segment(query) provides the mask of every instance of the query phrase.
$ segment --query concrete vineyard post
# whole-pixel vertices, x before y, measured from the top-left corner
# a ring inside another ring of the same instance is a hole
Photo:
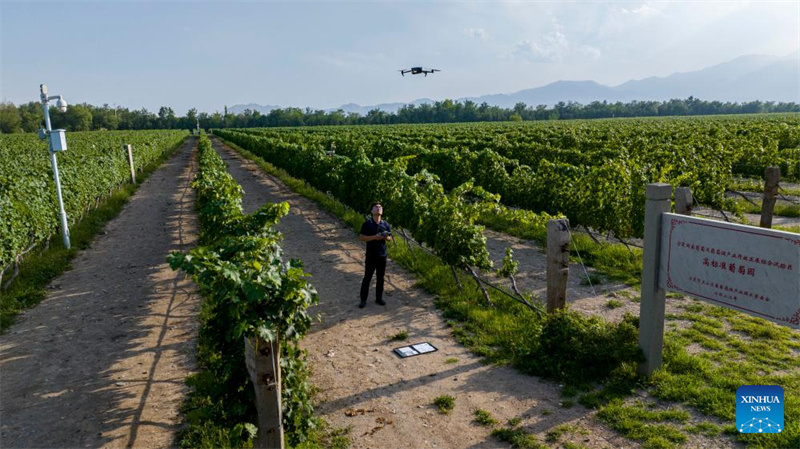
[[[262,449],[284,449],[284,439],[282,425],[282,418],[280,357],[280,345],[278,341],[269,342],[257,337],[245,338],[245,352],[248,374],[255,391],[258,416],[258,432],[253,448]]]
[[[551,313],[558,309],[564,309],[566,302],[566,296],[569,268],[569,245],[570,241],[569,224],[568,220],[564,219],[556,219],[549,221],[546,227],[547,231],[547,312]]]
[[[675,191],[675,213],[684,215],[691,216],[692,208],[693,204],[693,200],[691,188],[687,187],[678,187]]]
[[[779,167],[768,167],[765,172],[765,186],[762,204],[760,227],[765,228],[771,228],[774,208],[776,200],[780,175],[780,171]]]
[[[665,290],[659,287],[659,272],[662,214],[670,212],[671,185],[662,183],[647,184],[646,193],[643,265],[641,292],[639,345],[644,353],[645,361],[639,364],[638,372],[648,377],[661,365],[662,357],[664,321],[665,317]]]
[[[123,147],[127,154],[127,157],[130,168],[131,182],[135,184],[136,183],[135,174],[135,169],[133,160],[132,149],[132,145],[128,144],[127,144],[123,146]]]

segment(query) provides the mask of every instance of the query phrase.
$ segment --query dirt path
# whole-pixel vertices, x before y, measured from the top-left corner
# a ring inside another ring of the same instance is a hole
[[[720,212],[712,209],[704,208],[697,208],[693,210],[693,214],[702,218],[707,218],[724,221],[726,217]],[[796,226],[800,225],[800,218],[774,215],[772,221],[772,226]],[[744,215],[747,220],[747,224],[754,226],[759,226],[761,218],[760,214],[746,213]],[[728,218],[732,223],[741,224],[741,222],[734,214],[727,213]]]
[[[363,271],[363,247],[351,230],[311,201],[289,190],[279,181],[263,173],[255,164],[224,148],[215,139],[214,146],[229,166],[229,171],[245,190],[244,209],[249,213],[268,201],[289,201],[291,213],[280,222],[279,229],[284,235],[284,256],[302,259],[322,302],[314,312],[323,315],[323,322],[314,326],[302,345],[308,350],[313,384],[320,388],[322,402],[317,411],[334,426],[354,426],[350,433],[354,448],[493,448],[507,446],[490,435],[489,429],[474,424],[472,415],[475,409],[486,409],[502,422],[519,415],[526,430],[542,435],[552,427],[567,422],[578,424],[590,434],[575,436],[575,441],[590,447],[637,447],[592,421],[591,412],[582,407],[560,408],[560,385],[522,374],[509,367],[486,366],[466,348],[454,341],[431,296],[414,286],[414,278],[390,260],[387,267],[385,299],[389,305],[382,307],[374,304],[374,285],[366,309],[358,309],[358,291]],[[391,350],[405,343],[390,342],[388,337],[399,330],[408,330],[408,343],[429,342],[438,348],[439,352],[400,360]],[[456,407],[450,415],[440,415],[431,403],[434,398],[446,394],[456,397]],[[350,418],[344,413],[349,409],[362,409],[366,412]],[[458,363],[446,363],[447,358],[458,358]]]
[[[194,171],[195,139],[190,139],[144,183],[118,217],[109,223],[90,249],[80,252],[72,264],[72,269],[52,282],[48,296],[40,305],[24,313],[0,341],[0,447],[170,447],[180,424],[178,409],[187,390],[183,380],[195,369],[194,352],[196,342],[199,302],[192,283],[170,269],[165,260],[170,251],[186,250],[194,244],[197,229],[193,210],[194,196],[189,183]]]

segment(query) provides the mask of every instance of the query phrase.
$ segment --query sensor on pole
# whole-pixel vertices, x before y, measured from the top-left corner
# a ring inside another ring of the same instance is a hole
[[[56,153],[66,151],[67,147],[65,129],[52,130],[49,109],[49,100],[56,100],[56,107],[62,112],[66,112],[68,105],[61,95],[53,96],[48,96],[48,87],[44,84],[40,84],[40,95],[45,121],[46,129],[39,129],[39,136],[41,140],[48,139],[48,148],[51,159],[56,190],[63,241],[65,248],[70,249],[70,238],[67,218],[63,203]]]

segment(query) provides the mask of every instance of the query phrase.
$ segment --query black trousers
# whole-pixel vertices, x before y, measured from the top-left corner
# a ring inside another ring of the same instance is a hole
[[[366,302],[370,284],[373,275],[377,270],[376,295],[376,300],[382,299],[382,297],[384,286],[384,277],[387,259],[385,256],[374,256],[368,255],[366,257],[364,278],[363,278],[361,286],[360,297],[362,302]]]

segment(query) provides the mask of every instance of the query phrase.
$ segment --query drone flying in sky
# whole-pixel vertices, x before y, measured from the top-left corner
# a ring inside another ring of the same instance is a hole
[[[402,76],[404,76],[406,72],[407,73],[411,73],[413,75],[423,74],[426,76],[433,73],[442,70],[436,69],[428,69],[421,67],[411,67],[413,68],[399,70]]]

